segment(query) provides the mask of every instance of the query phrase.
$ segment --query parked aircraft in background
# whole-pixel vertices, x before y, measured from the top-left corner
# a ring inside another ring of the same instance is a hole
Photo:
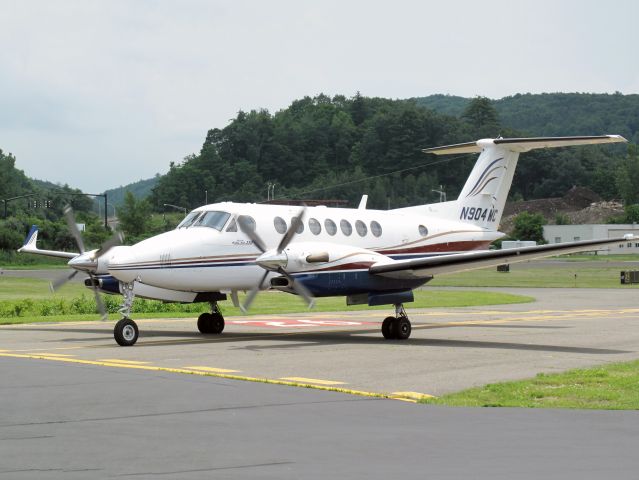
[[[199,316],[198,327],[203,334],[220,334],[224,328],[224,319],[217,304],[229,295],[235,304],[247,311],[259,290],[274,289],[298,295],[311,306],[315,297],[344,296],[347,304],[394,305],[395,314],[384,319],[381,330],[385,339],[409,339],[411,326],[403,304],[413,301],[413,291],[438,275],[580,251],[595,250],[609,244],[625,241],[628,237],[603,239],[502,250],[487,250],[491,242],[504,236],[498,228],[520,153],[533,149],[624,142],[620,135],[578,137],[485,139],[469,143],[426,149],[425,153],[442,154],[481,153],[457,200],[390,210],[366,209],[366,195],[356,209],[223,202],[199,207],[188,214],[175,230],[158,235],[131,246],[116,246],[117,238],[97,250],[85,252],[71,210],[66,211],[69,226],[78,242],[80,253],[53,252],[36,249],[37,229],[32,230],[20,251],[69,258],[69,266],[90,276],[84,283],[96,292],[121,293],[124,297],[121,320],[114,327],[114,337],[121,346],[134,345],[138,338],[138,327],[130,317],[131,307],[135,296],[174,302],[209,302],[212,310]],[[244,304],[239,306],[238,291],[249,291]]]

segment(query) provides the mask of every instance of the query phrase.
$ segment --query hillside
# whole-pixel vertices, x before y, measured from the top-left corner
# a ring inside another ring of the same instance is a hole
[[[620,134],[633,143],[639,143],[639,95],[579,93],[546,93],[542,94],[519,94],[494,100],[492,103],[498,114],[502,125],[518,130],[528,135],[539,136],[590,135],[606,133]],[[441,113],[460,117],[472,99],[463,97],[443,95],[432,95],[415,99],[417,104],[434,110]]]
[[[113,205],[117,207],[123,203],[126,192],[129,191],[137,198],[144,198],[151,194],[152,189],[157,184],[159,177],[159,174],[154,177],[137,181],[126,185],[104,191],[107,195],[109,204]]]

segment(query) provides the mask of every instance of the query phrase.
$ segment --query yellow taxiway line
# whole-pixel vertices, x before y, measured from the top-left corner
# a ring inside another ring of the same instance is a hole
[[[96,361],[56,356],[50,356],[37,354],[0,353],[0,357],[33,359],[54,361],[88,365],[135,369],[205,376],[270,384],[308,388],[326,391],[330,391],[366,397],[391,399],[400,400],[411,400],[400,396],[389,394],[348,389],[334,386],[322,385],[278,379],[273,379],[262,377],[253,377],[199,370],[193,370],[186,368],[176,368],[147,365],[134,364],[111,361]]]

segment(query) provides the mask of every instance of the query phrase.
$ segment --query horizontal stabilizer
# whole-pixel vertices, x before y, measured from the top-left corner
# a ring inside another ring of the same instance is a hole
[[[498,146],[506,150],[517,152],[526,152],[534,149],[564,147],[570,146],[628,142],[625,138],[619,135],[604,135],[600,136],[549,137],[513,138],[482,139],[475,142],[471,142],[431,148],[421,150],[425,153],[431,153],[439,155],[454,154],[479,153],[485,148],[491,146]]]

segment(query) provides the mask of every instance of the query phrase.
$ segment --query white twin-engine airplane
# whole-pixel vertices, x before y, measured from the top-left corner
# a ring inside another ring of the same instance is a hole
[[[487,250],[491,242],[503,236],[498,227],[520,153],[539,148],[626,142],[620,135],[579,137],[484,139],[474,142],[422,150],[436,155],[481,152],[477,161],[457,200],[390,210],[367,210],[365,195],[357,209],[289,206],[224,202],[199,207],[188,214],[175,230],[158,235],[131,246],[115,246],[117,238],[97,250],[85,252],[71,212],[67,212],[67,219],[80,248],[80,254],[37,249],[37,227],[33,228],[20,251],[69,258],[69,267],[90,274],[84,285],[95,289],[98,306],[103,309],[97,291],[123,294],[122,318],[114,327],[114,337],[122,347],[136,344],[139,329],[130,316],[134,296],[173,302],[209,302],[212,310],[199,316],[198,329],[205,334],[220,334],[224,328],[224,319],[216,303],[230,295],[235,305],[239,306],[237,291],[249,291],[243,309],[247,310],[259,290],[275,289],[300,295],[311,305],[314,297],[345,296],[347,304],[394,305],[396,315],[385,318],[380,329],[385,339],[409,339],[412,327],[402,304],[413,301],[413,289],[422,286],[437,275],[587,250],[625,241],[628,237],[593,240],[502,250]]]

